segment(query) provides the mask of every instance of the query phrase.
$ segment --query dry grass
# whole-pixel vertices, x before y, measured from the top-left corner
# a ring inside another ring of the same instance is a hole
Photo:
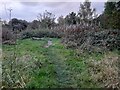
[[[32,65],[32,63],[30,64],[29,62],[32,62],[32,59],[30,55],[25,55],[21,57],[17,57],[15,58],[12,56],[7,56],[7,57],[6,56],[3,52],[3,56],[2,54],[3,58],[4,58],[2,68],[3,66],[3,71],[2,76],[3,74],[2,81],[2,88],[6,88],[10,87],[17,88],[22,88],[26,87],[26,83],[30,80],[29,75],[29,70],[33,70],[32,69],[34,66],[34,62]],[[11,65],[8,65],[8,61],[9,63]],[[5,56],[6,58],[6,59],[5,60]],[[12,70],[11,68],[12,66]]]
[[[94,81],[100,83],[101,87],[110,88],[116,88],[120,89],[120,85],[119,80],[120,79],[119,75],[119,71],[118,64],[119,56],[111,53],[107,54],[106,54],[103,59],[103,60],[98,61],[92,60],[90,60],[89,67],[90,67],[89,70],[92,76],[91,76]]]

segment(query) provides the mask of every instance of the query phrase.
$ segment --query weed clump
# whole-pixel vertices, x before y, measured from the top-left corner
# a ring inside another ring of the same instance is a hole
[[[91,78],[95,81],[94,82],[98,83],[101,87],[110,88],[116,88],[120,89],[120,85],[119,80],[120,80],[119,76],[119,72],[118,63],[119,62],[118,59],[119,59],[118,56],[116,56],[111,54],[109,55],[105,55],[105,56],[102,60],[98,61],[94,60],[89,60],[88,67],[89,65],[89,73],[91,74]]]

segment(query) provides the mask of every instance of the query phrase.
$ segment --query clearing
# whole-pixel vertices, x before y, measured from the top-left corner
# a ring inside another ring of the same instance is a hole
[[[103,54],[99,53],[98,54],[94,54],[84,53],[80,55],[75,51],[77,50],[67,49],[60,43],[60,39],[52,38],[52,45],[47,48],[44,47],[47,43],[49,39],[50,38],[45,38],[41,40],[35,40],[29,39],[19,40],[17,41],[17,45],[3,45],[3,65],[2,63],[3,71],[3,86],[6,87],[20,87],[39,88],[59,88],[57,87],[66,88],[64,87],[71,88],[69,87],[74,88],[78,87],[81,88],[86,88],[84,87],[94,88],[99,87],[91,78],[90,73],[89,75],[87,61],[91,57],[97,60],[99,60],[103,58]]]

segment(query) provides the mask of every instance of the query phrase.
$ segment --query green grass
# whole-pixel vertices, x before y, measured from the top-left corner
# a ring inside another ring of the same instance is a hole
[[[42,40],[33,40],[29,39],[19,40],[17,41],[17,45],[3,45],[3,65],[2,63],[3,69],[3,74],[5,75],[3,78],[4,80],[3,85],[6,87],[16,87],[21,86],[19,87],[38,88],[57,88],[61,87],[62,88],[66,87],[68,88],[70,87],[75,88],[87,88],[85,87],[94,88],[99,87],[99,85],[97,84],[92,80],[90,75],[88,71],[89,68],[86,62],[90,59],[92,58],[96,60],[97,61],[102,59],[104,55],[105,54],[95,53],[90,54],[88,53],[79,54],[75,51],[77,50],[67,49],[60,43],[60,39],[52,38],[53,45],[48,48],[43,47],[46,45],[49,38],[45,38]],[[10,76],[9,78],[7,75],[11,75]],[[11,77],[12,80],[10,80],[10,77]],[[23,80],[21,78],[22,76]],[[19,80],[19,85],[18,83]],[[17,75],[18,73],[18,77]],[[24,84],[25,82],[25,86]]]

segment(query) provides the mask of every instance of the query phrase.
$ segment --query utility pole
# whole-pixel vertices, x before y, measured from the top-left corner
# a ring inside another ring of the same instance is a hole
[[[9,11],[9,24],[12,31],[12,22],[10,22],[11,21],[11,17],[12,9],[10,8],[7,10]]]
[[[9,21],[11,21],[11,15],[12,9],[10,9],[12,8],[8,9],[9,13]]]

